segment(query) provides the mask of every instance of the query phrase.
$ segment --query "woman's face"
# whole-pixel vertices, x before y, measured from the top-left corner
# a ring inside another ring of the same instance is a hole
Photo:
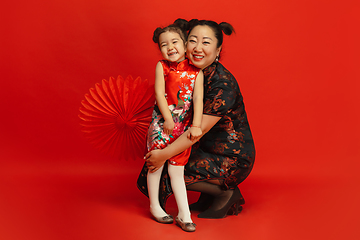
[[[187,55],[191,62],[197,67],[201,69],[205,68],[214,62],[216,58],[219,54],[221,49],[221,45],[218,49],[217,45],[218,41],[213,30],[208,26],[203,26],[197,25],[199,26],[194,27],[189,34],[188,38],[187,47]]]

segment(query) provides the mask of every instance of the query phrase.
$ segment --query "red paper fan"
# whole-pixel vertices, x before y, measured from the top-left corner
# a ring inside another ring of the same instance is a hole
[[[130,159],[143,158],[146,147],[146,135],[150,121],[155,100],[154,89],[153,85],[150,85],[147,79],[143,80],[139,77],[134,80],[130,75],[125,80],[120,76],[115,80],[112,76],[108,81],[104,79],[101,84],[97,83],[94,88],[90,88],[90,94],[85,94],[85,100],[81,101],[80,115],[82,130],[93,145],[101,151],[110,154],[114,156],[118,156],[122,159]]]

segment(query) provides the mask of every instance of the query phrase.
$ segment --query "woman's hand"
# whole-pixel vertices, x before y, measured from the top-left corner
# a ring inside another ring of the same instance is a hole
[[[175,124],[173,120],[171,119],[169,120],[165,120],[163,126],[163,127],[165,134],[170,135],[171,135],[175,126]]]
[[[195,142],[191,141],[188,137],[190,133],[189,129],[178,137],[174,142],[170,144],[165,148],[160,150],[161,149],[154,150],[146,154],[145,158],[147,167],[148,167],[150,172],[154,172],[160,168],[164,164],[166,160],[184,151],[188,148],[192,146]],[[207,133],[221,118],[216,116],[209,115],[203,114],[203,120],[201,124],[201,129],[202,133],[201,136]]]
[[[152,173],[156,171],[165,163],[168,158],[165,153],[164,149],[155,149],[157,150],[153,150],[147,153],[144,158],[146,159],[146,164],[150,172]]]

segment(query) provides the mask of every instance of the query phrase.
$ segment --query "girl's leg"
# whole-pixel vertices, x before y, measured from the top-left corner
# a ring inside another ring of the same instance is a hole
[[[168,215],[161,207],[159,201],[159,190],[160,180],[163,168],[163,166],[156,171],[157,172],[152,173],[151,174],[149,170],[147,176],[148,191],[150,203],[150,211],[154,217],[160,218]]]
[[[188,201],[186,189],[184,178],[184,166],[178,166],[169,164],[168,167],[168,172],[170,177],[171,183],[171,185],[175,198],[178,208],[179,214],[178,212],[178,217],[184,221],[182,222],[192,223],[192,221],[188,203]]]

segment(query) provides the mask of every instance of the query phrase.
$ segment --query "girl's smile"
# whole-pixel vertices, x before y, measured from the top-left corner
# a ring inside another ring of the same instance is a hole
[[[179,34],[175,32],[168,31],[161,34],[160,34],[159,38],[159,42],[160,50],[164,59],[173,62],[180,62],[184,60],[185,58],[185,45]]]

